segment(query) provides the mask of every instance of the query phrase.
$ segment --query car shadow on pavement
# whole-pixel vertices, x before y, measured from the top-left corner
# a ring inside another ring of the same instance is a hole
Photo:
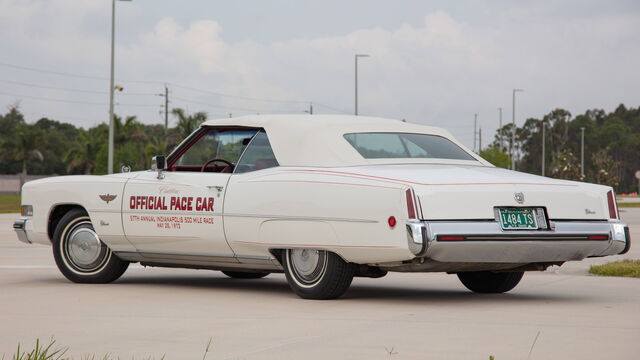
[[[287,294],[292,292],[284,279],[272,275],[261,279],[233,279],[225,277],[215,276],[199,276],[195,277],[189,276],[175,276],[171,275],[155,276],[141,276],[132,275],[125,276],[114,283],[121,285],[149,286],[174,287],[185,287],[209,290],[229,290],[247,292],[271,292],[280,294],[283,293]]]
[[[345,299],[376,301],[412,302],[425,301],[450,304],[454,303],[511,302],[534,302],[538,303],[545,302],[588,302],[592,300],[587,297],[574,295],[566,293],[556,293],[550,294],[532,293],[525,290],[520,290],[516,289],[511,292],[502,294],[484,294],[474,293],[465,289],[454,290],[450,289],[424,288],[409,288],[382,286],[357,285],[351,287],[343,297]]]
[[[453,303],[510,302],[588,302],[592,300],[588,297],[566,293],[534,293],[526,289],[520,290],[516,289],[509,293],[503,294],[481,294],[473,293],[465,289],[440,289],[436,288],[388,286],[388,284],[373,285],[363,284],[352,284],[350,288],[339,300],[344,301],[357,300],[395,302],[440,302],[449,304]],[[175,287],[185,287],[207,291],[217,291],[251,293],[257,295],[282,296],[289,298],[297,297],[290,289],[283,275],[271,275],[262,279],[233,279],[214,275],[210,277],[206,276],[140,276],[130,275],[118,280],[115,284],[140,287],[165,287],[169,289]]]

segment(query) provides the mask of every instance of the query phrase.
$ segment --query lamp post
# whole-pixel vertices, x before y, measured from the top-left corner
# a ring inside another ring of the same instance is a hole
[[[500,151],[502,151],[503,145],[503,135],[501,129],[502,131],[502,107],[500,107],[498,108],[499,112],[499,129],[498,127],[499,133],[499,138],[500,146],[499,144]]]
[[[354,56],[355,62],[355,109],[354,114],[358,116],[358,58],[363,57],[369,57],[369,55],[367,54],[355,54],[355,58]]]
[[[116,0],[112,0],[111,34],[111,42],[110,65],[110,87],[109,92],[110,96],[109,107],[109,125],[108,148],[108,161],[107,170],[108,174],[113,174],[114,150],[114,90],[115,92],[114,83],[114,54],[115,32],[115,8]],[[132,1],[130,0],[117,0],[120,1]]]
[[[515,171],[515,134],[516,130],[515,119],[515,98],[516,92],[522,92],[525,90],[521,89],[513,89],[512,104],[512,136],[510,149],[511,163],[511,169]]]
[[[544,120],[541,120],[542,143],[542,147],[541,168],[541,175],[545,177],[545,152],[546,154],[545,147],[546,143],[545,138],[545,124]]]
[[[476,147],[477,131],[477,113],[475,113],[474,116],[474,138],[473,147],[473,151],[476,151]]]
[[[581,175],[583,181],[585,176],[584,169],[584,141],[585,127],[581,127],[580,130],[581,128]]]

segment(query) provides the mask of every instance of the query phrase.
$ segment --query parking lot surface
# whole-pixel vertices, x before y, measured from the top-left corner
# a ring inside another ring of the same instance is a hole
[[[46,341],[53,336],[58,344],[69,347],[68,355],[79,359],[86,355],[110,355],[126,359],[136,358],[202,359],[207,343],[213,339],[206,359],[485,359],[492,355],[497,359],[640,359],[640,279],[604,278],[587,275],[588,266],[624,258],[640,259],[640,249],[636,245],[627,255],[574,262],[539,273],[527,273],[521,283],[510,293],[498,295],[473,294],[465,289],[453,274],[390,274],[380,279],[357,278],[344,297],[333,301],[312,301],[300,299],[289,290],[283,275],[273,274],[260,280],[232,280],[214,271],[149,268],[134,265],[115,283],[103,285],[70,284],[55,268],[50,247],[20,243],[10,227],[17,214],[0,214],[0,357],[10,358],[18,343],[29,347],[38,338]],[[631,224],[632,239],[640,240],[640,209],[625,209],[621,217]]]

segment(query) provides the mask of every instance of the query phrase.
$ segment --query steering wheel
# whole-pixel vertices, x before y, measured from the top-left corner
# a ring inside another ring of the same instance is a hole
[[[211,159],[205,162],[201,169],[201,172],[205,172],[206,167],[210,164],[212,163],[219,162],[225,163],[227,165],[222,169],[221,173],[224,173],[229,169],[233,167],[233,164],[230,162],[224,159],[218,158],[213,158],[215,159]]]

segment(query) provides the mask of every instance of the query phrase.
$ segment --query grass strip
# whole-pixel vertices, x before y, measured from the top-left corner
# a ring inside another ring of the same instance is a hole
[[[635,260],[625,259],[627,260],[618,261],[601,265],[590,266],[589,273],[600,276],[607,276],[630,277],[640,278],[640,260]]]
[[[20,194],[0,194],[0,213],[11,212],[20,212]]]
[[[618,208],[640,208],[640,202],[619,202],[618,204]]]

